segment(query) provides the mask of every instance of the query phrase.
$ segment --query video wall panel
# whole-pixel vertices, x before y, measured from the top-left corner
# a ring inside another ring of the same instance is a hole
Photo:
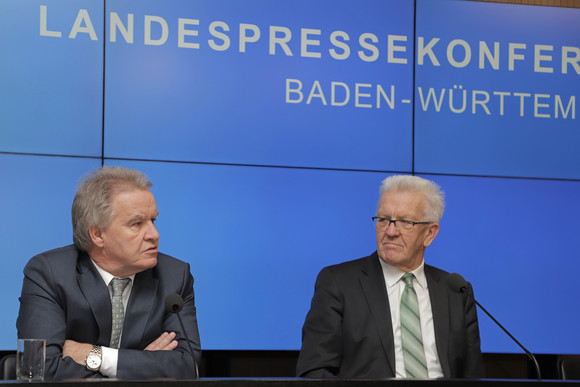
[[[170,8],[163,1],[107,1],[108,27],[113,41],[106,46],[106,79],[105,156],[142,159],[377,170],[411,171],[412,61],[413,1],[375,0],[359,2],[312,2],[307,0],[267,2],[256,0],[234,4],[230,1],[175,1]]]
[[[0,58],[0,152],[8,152],[87,156],[100,157],[102,153],[103,42],[103,1],[74,0],[42,1],[3,0],[0,4],[0,40],[3,54]]]
[[[578,107],[580,84],[580,36],[578,24],[580,9],[512,5],[450,0],[444,1],[419,0],[417,7],[415,126],[415,167],[417,172],[518,177],[580,179],[580,154],[576,151],[580,140]]]
[[[0,319],[0,350],[16,350],[16,321],[23,276],[22,272],[25,265],[31,257],[41,252],[72,243],[72,229],[70,216],[71,206],[78,180],[82,176],[101,165],[100,159],[65,157],[0,154],[0,212],[2,220],[0,224],[0,239],[2,247],[2,258],[0,262],[0,303],[3,309]]]

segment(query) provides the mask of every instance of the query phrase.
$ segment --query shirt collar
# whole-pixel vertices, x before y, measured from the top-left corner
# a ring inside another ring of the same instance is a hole
[[[94,262],[91,257],[91,259],[90,259],[93,264],[104,281],[108,287],[111,281],[115,276],[100,267]],[[132,281],[134,280],[135,274],[123,278],[128,278]]]
[[[401,280],[402,276],[406,273],[398,268],[388,264],[379,257],[378,258],[381,265],[386,283],[387,288],[394,286]],[[414,275],[417,282],[421,288],[426,289],[427,287],[427,283],[425,274],[424,269],[424,259],[419,266],[415,270],[411,271]]]

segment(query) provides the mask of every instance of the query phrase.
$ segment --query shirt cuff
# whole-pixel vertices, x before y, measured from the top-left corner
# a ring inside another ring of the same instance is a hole
[[[117,371],[118,357],[118,349],[115,349],[107,347],[102,347],[102,361],[100,371],[100,373],[110,378],[116,378]]]

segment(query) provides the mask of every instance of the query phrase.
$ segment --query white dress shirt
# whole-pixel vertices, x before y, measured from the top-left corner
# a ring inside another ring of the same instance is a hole
[[[424,271],[424,260],[419,267],[410,273],[414,273],[413,286],[417,295],[419,307],[421,324],[422,337],[428,371],[429,378],[442,378],[443,374],[436,347],[432,311],[426,277]],[[400,303],[405,284],[401,279],[405,273],[399,269],[384,262],[382,259],[378,258],[382,267],[387,290],[393,329],[395,357],[396,361],[396,378],[406,378],[406,373],[404,363],[401,334],[400,321]]]
[[[104,375],[110,378],[116,378],[117,373],[118,355],[118,349],[102,346],[102,362],[100,372]],[[109,291],[111,299],[112,301],[112,287],[111,282],[114,276],[101,268],[91,259],[97,270],[103,279]],[[126,310],[135,275],[134,274],[126,278],[130,278],[131,280],[124,290],[122,295],[122,299],[125,312]],[[122,331],[121,336],[122,338]]]

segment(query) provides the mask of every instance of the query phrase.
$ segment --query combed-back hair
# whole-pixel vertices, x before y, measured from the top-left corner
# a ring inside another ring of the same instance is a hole
[[[114,196],[120,193],[138,190],[149,190],[153,185],[142,172],[121,167],[108,167],[104,166],[95,170],[81,179],[73,203],[71,212],[73,231],[73,240],[78,249],[87,252],[93,246],[89,232],[89,227],[96,227],[102,229],[107,228],[115,215],[113,210],[112,203]]]

